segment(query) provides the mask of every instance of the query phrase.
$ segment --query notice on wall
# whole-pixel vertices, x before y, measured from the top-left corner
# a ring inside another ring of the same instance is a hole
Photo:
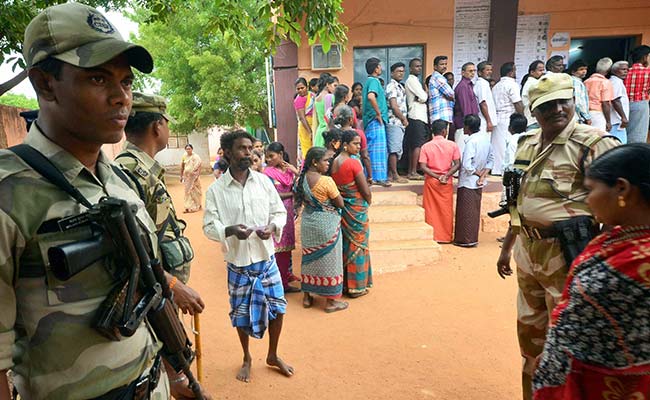
[[[515,56],[515,62],[517,70],[517,80],[520,82],[524,75],[528,72],[528,68],[531,63],[536,60],[540,60],[545,62],[547,58],[549,15],[520,15],[518,19],[516,35]]]
[[[454,34],[453,57],[453,69],[447,68],[456,75],[459,75],[463,64],[467,62],[472,62],[476,64],[481,61],[487,60],[489,48],[488,49],[490,14],[490,0],[455,0]]]

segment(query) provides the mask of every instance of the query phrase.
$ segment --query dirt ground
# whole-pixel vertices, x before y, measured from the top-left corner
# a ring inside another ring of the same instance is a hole
[[[188,223],[187,233],[195,250],[190,285],[201,293],[206,305],[201,321],[203,352],[204,385],[215,399],[386,399],[507,400],[520,398],[520,359],[516,338],[515,277],[503,281],[496,273],[495,264],[499,250],[495,234],[482,234],[478,248],[464,249],[449,245],[443,246],[443,261],[424,267],[411,267],[407,271],[374,276],[374,287],[368,296],[350,300],[349,310],[328,315],[322,311],[324,300],[319,298],[311,309],[303,309],[300,294],[287,294],[288,308],[279,348],[279,355],[297,370],[293,378],[286,378],[264,364],[268,339],[250,341],[253,358],[252,379],[248,384],[235,380],[242,356],[236,332],[230,325],[225,264],[218,243],[209,241],[202,233],[202,212],[181,215]],[[178,210],[182,210],[182,185],[170,176],[168,184]],[[204,193],[213,181],[212,176],[203,176],[202,181]],[[294,252],[294,272],[299,275],[299,253]]]

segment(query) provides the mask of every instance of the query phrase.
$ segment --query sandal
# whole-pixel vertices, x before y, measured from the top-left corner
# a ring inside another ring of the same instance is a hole
[[[421,175],[417,174],[412,174],[414,175],[409,175],[408,174],[407,179],[417,181],[421,181],[425,180],[425,177]]]
[[[337,301],[333,306],[327,307],[323,310],[327,313],[331,313],[344,310],[348,308],[349,304],[347,302]]]
[[[390,187],[393,185],[388,181],[375,181],[375,184],[384,187]]]
[[[366,295],[369,293],[368,289],[365,289],[365,290],[361,292],[357,292],[349,293],[346,295],[350,298],[358,298]]]
[[[298,288],[293,286],[287,285],[289,286],[284,287],[284,292],[287,293],[296,293],[301,292],[301,289]]]
[[[312,307],[314,299],[309,293],[305,293],[307,297],[304,297],[302,303],[304,308],[308,308]]]

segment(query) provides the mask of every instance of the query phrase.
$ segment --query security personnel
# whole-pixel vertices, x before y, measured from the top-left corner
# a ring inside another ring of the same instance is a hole
[[[12,151],[0,150],[0,399],[9,399],[6,370],[13,370],[15,386],[22,398],[31,399],[146,399],[169,399],[169,383],[157,356],[160,344],[145,323],[141,323],[133,335],[118,341],[112,341],[99,334],[92,326],[101,304],[118,285],[114,275],[121,267],[103,257],[66,281],[58,280],[52,272],[47,253],[51,246],[86,240],[92,236],[91,228],[78,217],[88,209],[82,203],[96,204],[103,196],[117,197],[137,206],[136,216],[147,232],[157,254],[155,227],[138,195],[122,180],[100,148],[104,143],[116,143],[121,139],[131,108],[132,66],[147,74],[153,69],[153,57],[143,48],[124,41],[113,25],[97,10],[76,2],[48,7],[31,21],[25,32],[23,52],[30,80],[37,94],[40,110],[38,118],[32,125],[24,143],[42,154],[52,170],[59,171],[71,187],[76,188],[81,196],[73,196],[37,172]]]
[[[131,172],[130,176],[136,181],[136,189],[142,193],[147,211],[153,220],[156,226],[157,235],[165,241],[172,241],[182,234],[185,227],[185,222],[177,218],[170,195],[167,190],[164,179],[165,169],[152,157],[167,146],[169,135],[169,121],[174,121],[167,113],[165,100],[162,96],[142,94],[134,91],[132,110],[125,128],[127,140],[125,149],[114,159]],[[174,301],[180,307],[182,311],[190,314],[201,313],[205,306],[199,295],[186,284],[189,278],[190,270],[190,262],[179,260],[173,268],[164,265],[171,275],[168,279],[173,283]],[[169,249],[180,250],[180,246],[170,246]],[[176,258],[182,258],[183,254],[180,251]],[[163,263],[165,258],[163,254]]]
[[[514,167],[524,171],[516,206],[510,209],[511,227],[507,233],[497,265],[498,274],[503,278],[511,274],[510,261],[514,246],[514,254],[517,265],[518,295],[517,301],[518,317],[517,329],[521,353],[524,360],[522,378],[524,399],[532,399],[531,381],[537,358],[542,352],[550,314],[559,299],[566,280],[569,264],[566,254],[582,251],[575,243],[566,237],[581,238],[584,244],[597,232],[597,226],[585,201],[587,192],[583,184],[585,170],[593,159],[618,144],[617,140],[590,126],[577,124],[572,79],[568,74],[550,74],[543,77],[530,90],[531,110],[541,127],[521,138],[518,144]]]

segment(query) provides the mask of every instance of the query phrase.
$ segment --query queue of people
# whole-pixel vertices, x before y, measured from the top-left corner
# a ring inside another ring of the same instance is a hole
[[[164,182],[164,170],[153,158],[168,142],[170,117],[163,98],[131,92],[132,67],[149,74],[154,63],[147,49],[125,42],[102,13],[78,2],[53,6],[36,16],[25,32],[24,57],[41,109],[22,146],[0,151],[0,184],[4,187],[0,229],[3,233],[0,315],[0,398],[10,398],[6,370],[13,370],[15,390],[22,398],[211,398],[196,385],[188,364],[182,373],[175,363],[185,356],[185,348],[173,354],[160,323],[179,324],[176,306],[185,313],[200,314],[205,306],[200,296],[187,285],[193,253]],[[438,58],[428,88],[433,139],[422,144],[417,159],[425,177],[425,203],[441,210],[428,216],[441,227],[441,241],[450,240],[450,181],[459,170],[459,219],[471,220],[455,234],[457,243],[474,245],[475,208],[480,202],[482,184],[492,166],[494,146],[488,133],[507,117],[490,109],[509,99],[515,112],[525,103],[533,122],[517,112],[508,115],[508,130],[518,145],[506,143],[503,162],[524,171],[516,204],[510,208],[511,222],[496,269],[503,279],[514,272],[509,264],[513,253],[517,263],[519,341],[523,360],[523,399],[643,398],[650,391],[648,337],[650,326],[650,145],[641,142],[624,145],[601,128],[625,129],[628,142],[646,139],[648,124],[648,46],[633,50],[633,65],[626,76],[624,63],[600,60],[593,80],[584,83],[588,98],[577,100],[581,66],[575,66],[573,76],[562,73],[561,60],[550,59],[544,76],[535,62],[520,100],[508,85],[495,102],[488,101],[489,63],[476,66],[481,79],[475,114],[460,106],[465,150],[445,138],[454,127],[453,100],[469,100],[471,64],[463,68],[462,94],[451,91],[444,58]],[[232,322],[242,347],[243,362],[236,379],[250,382],[252,362],[248,339],[270,335],[265,363],[289,377],[296,372],[278,353],[292,274],[290,252],[295,246],[294,210],[302,214],[303,259],[302,276],[303,307],[312,307],[317,295],[326,298],[324,310],[331,313],[349,308],[340,298],[365,296],[372,284],[367,213],[373,198],[369,184],[397,178],[389,163],[399,135],[422,115],[399,106],[402,98],[423,103],[418,95],[393,84],[384,97],[379,60],[371,59],[366,64],[370,79],[349,106],[335,100],[331,112],[325,108],[334,80],[326,78],[315,101],[318,119],[344,128],[315,126],[323,134],[305,153],[300,171],[290,164],[282,144],[275,142],[266,147],[242,129],[221,136],[222,157],[206,197],[203,233],[222,244],[227,270]],[[63,277],[42,250],[97,240],[97,227],[116,235],[121,233],[97,218],[98,204],[119,203],[132,246],[115,242],[109,255],[97,258],[78,273]],[[133,294],[132,283],[147,292],[154,310],[131,325],[99,318],[115,310],[112,300]],[[188,213],[201,208],[198,161],[191,145],[187,146],[183,169]],[[114,165],[100,150],[101,144],[118,142],[126,131],[127,144]],[[134,251],[143,269],[126,271],[122,251]],[[360,107],[365,134],[354,127],[354,107]],[[360,155],[366,138],[371,167],[364,170]],[[391,77],[397,84],[405,65],[391,65]],[[149,250],[161,260],[147,264]],[[393,124],[388,142],[385,123]],[[97,73],[105,90],[97,90]],[[625,106],[624,95],[629,96],[629,116]],[[390,104],[392,120],[384,112]],[[540,128],[522,133],[534,124]]]

